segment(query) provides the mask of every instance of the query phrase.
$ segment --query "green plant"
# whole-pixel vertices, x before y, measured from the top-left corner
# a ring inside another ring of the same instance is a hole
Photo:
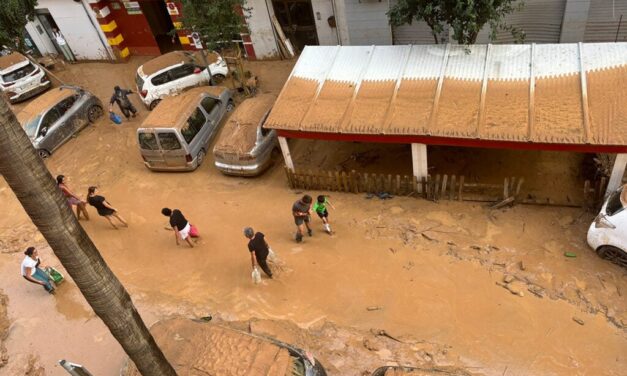
[[[222,47],[231,43],[234,37],[238,35],[245,27],[245,14],[249,12],[251,8],[245,7],[245,0],[182,0],[182,19],[183,27],[193,32],[197,32],[207,49],[212,50]]]
[[[10,47],[14,47],[21,51],[23,50],[23,35],[25,26],[28,21],[34,19],[35,11],[35,7],[37,4],[37,0],[2,0],[0,3],[0,45],[5,45]]]

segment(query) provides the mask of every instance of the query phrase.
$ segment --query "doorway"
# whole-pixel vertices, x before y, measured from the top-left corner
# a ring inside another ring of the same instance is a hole
[[[60,30],[54,19],[51,15],[48,9],[35,9],[36,17],[49,39],[53,44],[57,54],[62,57],[64,56],[63,52],[57,42],[53,32],[54,29]],[[69,46],[71,51],[71,46],[67,45]],[[73,56],[73,52],[71,55]],[[38,29],[39,32],[39,26]]]
[[[150,27],[161,53],[164,54],[172,51],[182,49],[181,44],[175,32],[175,28],[172,20],[168,12],[165,2],[161,0],[151,0],[139,2],[143,14]]]
[[[317,45],[319,44],[311,0],[273,0],[273,6],[276,17],[283,31],[293,45],[298,51],[302,51],[306,45]]]

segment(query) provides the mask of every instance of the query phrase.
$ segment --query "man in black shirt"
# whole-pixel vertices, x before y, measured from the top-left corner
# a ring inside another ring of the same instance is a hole
[[[163,208],[161,212],[165,216],[169,217],[169,222],[174,231],[175,235],[176,244],[179,245],[179,239],[184,240],[188,243],[190,247],[194,247],[190,239],[191,224],[190,224],[183,215],[180,210],[176,209],[172,210],[168,208]]]
[[[128,98],[128,94],[134,93],[130,90],[122,89],[118,86],[114,86],[114,92],[110,100],[109,108],[109,112],[112,112],[114,103],[117,103],[120,109],[125,116],[127,120],[131,117],[129,116],[135,117],[137,112],[136,108],[133,105]]]
[[[244,234],[249,240],[248,247],[251,254],[251,261],[253,269],[254,269],[256,262],[264,272],[269,278],[272,278],[272,273],[266,261],[269,253],[269,247],[266,241],[263,233],[259,232],[255,233],[251,227],[246,227],[244,230]]]

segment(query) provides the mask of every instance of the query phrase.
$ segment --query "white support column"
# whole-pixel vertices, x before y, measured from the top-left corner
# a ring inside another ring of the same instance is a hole
[[[288,140],[284,137],[278,137],[279,143],[284,159],[285,163],[287,167],[290,171],[294,172],[294,166],[289,149],[287,141]]]
[[[624,175],[627,164],[627,153],[623,153],[621,154],[617,154],[613,167],[611,175],[607,186],[606,193],[605,192],[606,197],[612,192],[619,188],[622,184],[622,179]]]
[[[428,174],[427,153],[427,144],[411,143],[412,151],[413,176],[421,180],[424,176],[426,178]]]

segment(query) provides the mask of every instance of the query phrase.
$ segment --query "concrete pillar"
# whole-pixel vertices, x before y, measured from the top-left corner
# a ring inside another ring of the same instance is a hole
[[[412,151],[412,158],[413,174],[415,178],[421,179],[424,177],[426,178],[428,174],[427,153],[427,144],[411,143]]]
[[[284,159],[285,163],[287,167],[290,171],[294,172],[294,166],[289,149],[288,142],[287,144],[287,139],[284,137],[278,137],[279,143]]]
[[[567,0],[564,13],[560,37],[560,43],[583,42],[584,36],[591,0]]]
[[[624,175],[627,164],[627,152],[622,154],[617,154],[612,171],[607,187],[605,195],[606,197],[612,192],[619,188],[622,184],[622,179]]]

